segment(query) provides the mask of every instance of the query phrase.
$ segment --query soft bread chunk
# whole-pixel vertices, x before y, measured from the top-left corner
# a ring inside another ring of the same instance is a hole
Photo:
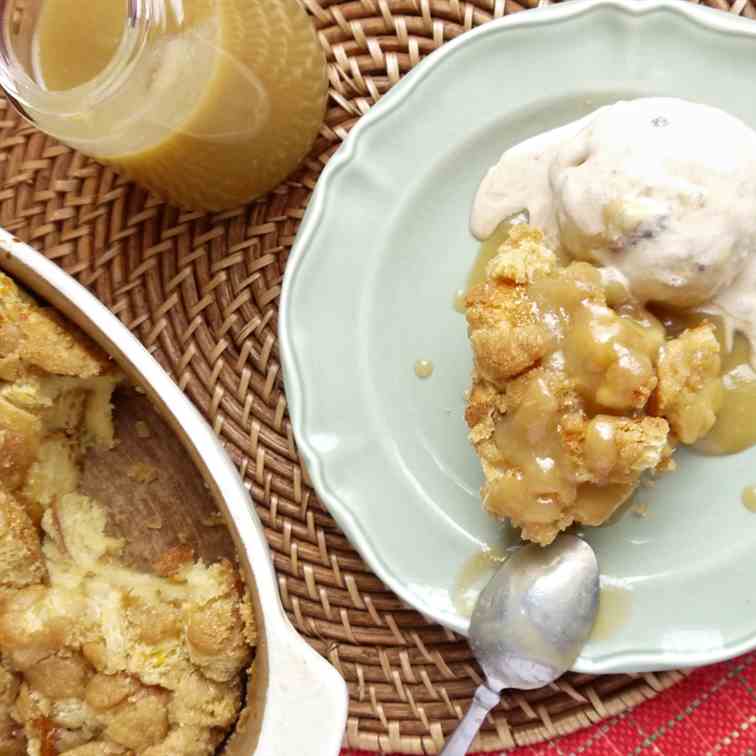
[[[677,338],[671,340],[660,349],[658,367],[659,383],[656,390],[654,408],[657,413],[667,418],[675,434],[683,443],[690,444],[703,437],[713,426],[722,401],[722,388],[720,378],[720,349],[713,325],[707,323],[685,331]]]
[[[26,753],[26,739],[22,729],[13,717],[13,707],[18,695],[20,684],[19,677],[0,664],[0,755],[5,756],[21,756]]]
[[[88,339],[80,332],[69,327],[56,311],[40,306],[5,274],[0,273],[0,379],[13,380],[30,369],[37,368],[49,374],[82,378],[88,378],[105,374],[109,369],[109,362],[106,356]]]
[[[0,489],[0,590],[7,588],[22,588],[42,582],[46,575],[46,570],[42,555],[38,531],[25,509],[8,493]]]

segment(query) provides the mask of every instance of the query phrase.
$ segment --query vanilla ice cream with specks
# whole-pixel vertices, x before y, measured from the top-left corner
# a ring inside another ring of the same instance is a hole
[[[488,238],[502,220],[527,209],[531,223],[542,228],[550,241],[572,256],[599,264],[616,272],[638,299],[678,308],[696,308],[722,315],[729,331],[740,330],[756,345],[756,133],[740,120],[716,108],[672,98],[644,98],[603,107],[581,120],[535,137],[508,150],[483,180],[475,199],[471,222],[472,232],[481,239]]]

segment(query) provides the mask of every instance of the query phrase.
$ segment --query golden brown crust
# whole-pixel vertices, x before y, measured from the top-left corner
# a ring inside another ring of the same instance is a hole
[[[194,562],[191,549],[182,545],[168,551],[156,562],[154,574],[137,573],[118,561],[124,542],[106,534],[107,515],[98,502],[78,492],[84,450],[93,445],[105,450],[114,445],[110,398],[119,379],[104,354],[52,312],[40,307],[0,273],[0,754],[57,753],[78,756],[211,756],[238,715],[242,694],[241,683],[255,636],[254,621],[235,569],[227,562],[207,566]],[[139,480],[155,480],[156,472],[146,467],[126,472]]]
[[[651,417],[640,417],[634,418],[600,415],[589,420],[581,413],[564,416],[560,429],[563,441],[575,468],[578,480],[599,485],[616,484],[637,484],[639,474],[647,470],[656,470],[667,454],[669,424],[663,418]],[[612,453],[590,454],[591,431],[595,428],[597,423],[602,423],[613,437],[613,442],[609,448]]]
[[[2,410],[0,408],[0,479],[8,490],[14,491],[21,486],[36,458],[39,445],[39,434],[34,429],[32,432],[22,433],[7,427],[3,427]]]
[[[241,679],[252,653],[247,639],[254,637],[253,623],[233,565],[225,561],[209,566],[181,559],[168,577],[136,573],[116,562],[117,542],[104,534],[105,519],[93,501],[71,493],[53,504],[42,519],[46,534],[43,548],[50,581],[0,593],[0,646],[8,674],[18,672],[25,681],[18,690],[14,710],[31,744],[40,741],[39,721],[46,717],[59,733],[58,741],[71,749],[93,744],[92,752],[118,753],[116,746],[126,751],[168,753],[178,756],[198,752],[192,744],[186,752],[178,750],[188,728],[197,743],[217,745],[222,733],[234,723],[241,706]]]
[[[188,756],[209,756],[215,752],[222,738],[221,731],[184,725],[171,731],[166,739],[160,744],[149,748],[143,752],[142,756],[174,756],[179,753]]]
[[[101,375],[111,369],[107,356],[80,332],[70,328],[54,310],[40,306],[22,292],[8,276],[0,273],[0,379],[15,380],[31,367],[55,375],[85,378]]]
[[[144,689],[118,706],[108,714],[104,735],[107,740],[137,752],[140,752],[163,741],[169,733],[168,693],[152,687],[152,689]]]
[[[42,582],[47,575],[40,545],[38,530],[25,510],[11,495],[0,488],[0,588],[22,588]]]
[[[165,551],[152,565],[155,574],[164,577],[168,577],[174,575],[185,566],[193,561],[194,557],[194,553],[191,546],[179,544]]]
[[[556,255],[545,245],[543,233],[539,230],[524,223],[511,228],[507,241],[487,265],[486,278],[492,281],[503,281],[513,284],[525,285],[532,282],[537,275],[551,273],[556,266]]]
[[[110,417],[110,395],[120,379],[106,355],[75,329],[69,328],[55,312],[36,303],[6,276],[0,273],[0,483],[7,491],[18,492],[27,484],[30,489],[22,492],[33,503],[46,508],[52,499],[51,488],[56,496],[66,480],[72,491],[79,477],[70,470],[82,449],[88,445],[112,446],[112,425]]]
[[[553,337],[541,320],[536,306],[521,287],[505,282],[486,282],[470,290],[466,301],[469,335],[475,357],[476,369],[479,375],[499,387],[503,387],[507,380],[534,365],[552,349]]]
[[[23,756],[26,752],[26,739],[23,730],[13,718],[13,707],[18,695],[20,683],[19,677],[0,664],[0,755],[5,756]]]
[[[76,747],[70,750],[65,751],[61,756],[126,756],[130,753],[123,747],[109,742],[101,741],[97,741]]]
[[[673,431],[683,443],[692,444],[706,434],[713,426],[722,401],[720,374],[720,348],[713,325],[705,323],[697,327],[686,330],[678,337],[667,342],[660,350],[657,369],[659,381],[654,397],[652,408],[655,413],[668,418]]]
[[[186,627],[186,641],[192,662],[203,671],[208,678],[218,681],[229,681],[238,675],[239,669],[243,667],[249,656],[249,650],[245,636],[240,607],[235,595],[231,594],[217,598],[203,605],[194,607],[189,615]]]

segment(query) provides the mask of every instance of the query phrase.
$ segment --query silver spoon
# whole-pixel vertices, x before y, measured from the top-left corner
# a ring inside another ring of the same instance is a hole
[[[521,548],[502,565],[479,596],[470,622],[469,643],[486,677],[486,681],[478,687],[468,711],[441,752],[441,756],[464,756],[487,715],[499,703],[502,691],[507,688],[527,690],[542,687],[551,683],[571,667],[591,632],[597,614],[599,591],[599,569],[595,554],[586,542],[572,535],[562,535],[548,547],[529,545]]]

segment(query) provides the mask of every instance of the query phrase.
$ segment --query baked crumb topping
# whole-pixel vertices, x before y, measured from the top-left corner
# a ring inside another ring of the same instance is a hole
[[[118,560],[124,542],[107,534],[104,507],[78,492],[82,457],[89,447],[111,448],[115,443],[111,413],[111,394],[122,378],[104,354],[51,310],[40,306],[0,273],[0,755],[95,756],[139,754],[145,756],[207,756],[215,751],[237,719],[242,701],[243,676],[256,640],[251,606],[235,569],[227,560],[211,565],[195,562],[190,548],[176,548],[160,557],[153,574],[137,572]],[[141,469],[132,472],[139,481],[153,472]]]

